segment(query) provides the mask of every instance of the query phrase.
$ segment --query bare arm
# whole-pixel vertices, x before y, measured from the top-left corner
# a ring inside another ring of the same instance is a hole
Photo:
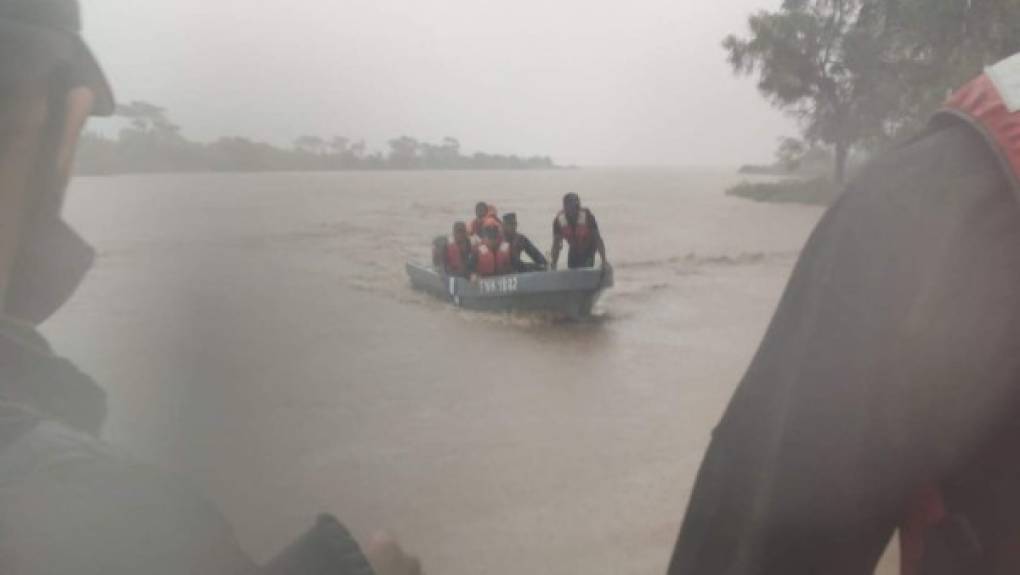
[[[557,268],[559,256],[562,250],[563,238],[560,228],[558,219],[554,219],[553,224],[553,243],[551,253],[550,270],[556,270]]]
[[[598,223],[589,210],[588,214],[591,222],[594,239],[595,248],[601,259],[604,268],[608,263],[606,256],[606,251],[604,242],[602,238]]]

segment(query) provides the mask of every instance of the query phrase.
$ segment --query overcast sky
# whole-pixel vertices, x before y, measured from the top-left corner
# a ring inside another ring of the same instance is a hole
[[[204,140],[235,134],[284,145],[303,134],[364,138],[371,148],[383,149],[387,139],[404,134],[431,141],[454,135],[467,151],[551,155],[559,162],[587,165],[727,165],[770,160],[778,137],[795,134],[795,127],[757,94],[753,78],[733,76],[719,43],[727,33],[746,31],[746,16],[756,9],[777,7],[779,0],[84,0],[85,34],[104,65],[121,101],[141,99],[164,105],[189,138]]]

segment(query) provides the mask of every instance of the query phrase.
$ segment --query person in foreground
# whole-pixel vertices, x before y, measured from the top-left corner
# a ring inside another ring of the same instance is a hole
[[[364,554],[340,523],[328,515],[321,516],[313,528],[270,564],[258,568],[241,550],[228,523],[217,510],[180,479],[126,457],[97,438],[106,413],[104,392],[87,376],[56,354],[33,327],[52,315],[71,294],[93,259],[91,250],[59,217],[80,130],[90,114],[110,114],[114,109],[114,98],[98,65],[79,36],[78,6],[75,0],[0,0],[0,305],[0,573],[15,575],[121,575],[134,574],[401,575],[420,573],[418,562],[405,554],[393,540],[382,536],[372,541]]]
[[[605,247],[596,221],[590,210],[582,207],[579,196],[574,193],[567,193],[563,199],[563,209],[553,221],[553,243],[551,257],[551,268],[556,270],[564,240],[568,243],[568,268],[573,269],[594,267],[594,258],[597,251],[604,269],[608,266]]]
[[[543,255],[526,236],[517,232],[517,220],[516,213],[505,213],[503,217],[503,237],[510,249],[510,255],[512,271],[518,273],[541,271],[547,269],[548,263]],[[531,259],[531,263],[523,262],[521,255],[525,254]]]
[[[1020,279],[1020,55],[994,66],[954,96],[925,133],[903,146],[876,159],[849,183],[809,239],[760,347],[714,433],[696,481],[668,570],[671,575],[861,575],[871,573],[897,529],[901,546],[901,572],[908,575],[1020,573]]]

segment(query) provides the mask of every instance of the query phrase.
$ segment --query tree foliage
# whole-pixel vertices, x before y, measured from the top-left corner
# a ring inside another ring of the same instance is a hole
[[[549,169],[557,167],[549,157],[526,157],[480,154],[465,156],[456,138],[448,137],[436,145],[405,136],[389,141],[389,154],[370,152],[364,141],[335,136],[328,139],[314,135],[304,135],[295,140],[290,150],[240,137],[227,137],[208,144],[189,141],[180,134],[180,128],[169,120],[166,110],[150,103],[136,101],[118,107],[117,116],[127,124],[114,139],[91,133],[84,134],[79,144],[77,167],[79,173],[100,174],[146,172],[215,171],[265,171],[423,169]]]
[[[778,11],[761,11],[749,17],[747,36],[732,35],[723,40],[730,64],[737,73],[758,75],[758,89],[772,104],[799,119],[806,148],[814,144],[824,144],[834,149],[836,181],[843,180],[848,154],[855,147],[874,150],[917,130],[944,101],[949,91],[980,73],[983,67],[1020,50],[1020,0],[785,0]]]
[[[905,128],[915,131],[945,101],[947,94],[981,73],[985,67],[1020,51],[1020,0],[885,0],[880,5],[889,28],[884,40],[891,59],[899,75],[899,87],[904,95],[898,110]]]
[[[822,143],[834,147],[836,180],[842,181],[850,148],[865,141],[883,138],[890,112],[888,87],[895,74],[885,59],[880,39],[883,33],[882,21],[876,15],[873,4],[865,0],[786,0],[778,12],[757,12],[749,18],[750,35],[745,38],[732,35],[723,40],[730,64],[740,74],[758,73],[758,89],[775,106],[789,112],[801,122],[804,139],[809,143]]]

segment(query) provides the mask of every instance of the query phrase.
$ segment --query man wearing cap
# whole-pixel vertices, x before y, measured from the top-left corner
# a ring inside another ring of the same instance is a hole
[[[180,479],[126,457],[97,438],[106,413],[105,393],[87,376],[56,354],[34,327],[55,312],[72,293],[92,262],[92,249],[59,218],[79,133],[89,115],[109,115],[115,108],[112,92],[96,61],[80,37],[79,9],[75,0],[0,0],[0,295],[0,573],[22,575],[229,574],[297,574],[332,573],[370,575],[374,571],[344,528],[330,516],[322,516],[312,529],[269,566],[258,569],[240,549],[228,524],[216,509]],[[389,539],[373,541],[368,553],[377,575],[418,573],[420,568]]]
[[[505,213],[503,217],[503,239],[509,244],[510,250],[511,264],[514,272],[519,273],[547,270],[548,264],[541,251],[536,248],[529,238],[517,231],[517,220],[516,213]],[[521,257],[524,253],[531,259],[531,263],[525,263]]]
[[[589,209],[582,207],[579,196],[574,193],[567,193],[563,199],[563,209],[554,220],[553,224],[552,269],[557,269],[559,258],[564,240],[568,243],[568,268],[573,269],[594,267],[595,254],[598,253],[604,269],[608,266],[605,247],[597,222]]]
[[[903,575],[1020,573],[1020,282],[1020,54],[994,66],[951,98],[923,135],[878,157],[850,182],[809,239],[759,349],[714,432],[691,496],[669,570],[670,575],[871,574],[897,529]]]

